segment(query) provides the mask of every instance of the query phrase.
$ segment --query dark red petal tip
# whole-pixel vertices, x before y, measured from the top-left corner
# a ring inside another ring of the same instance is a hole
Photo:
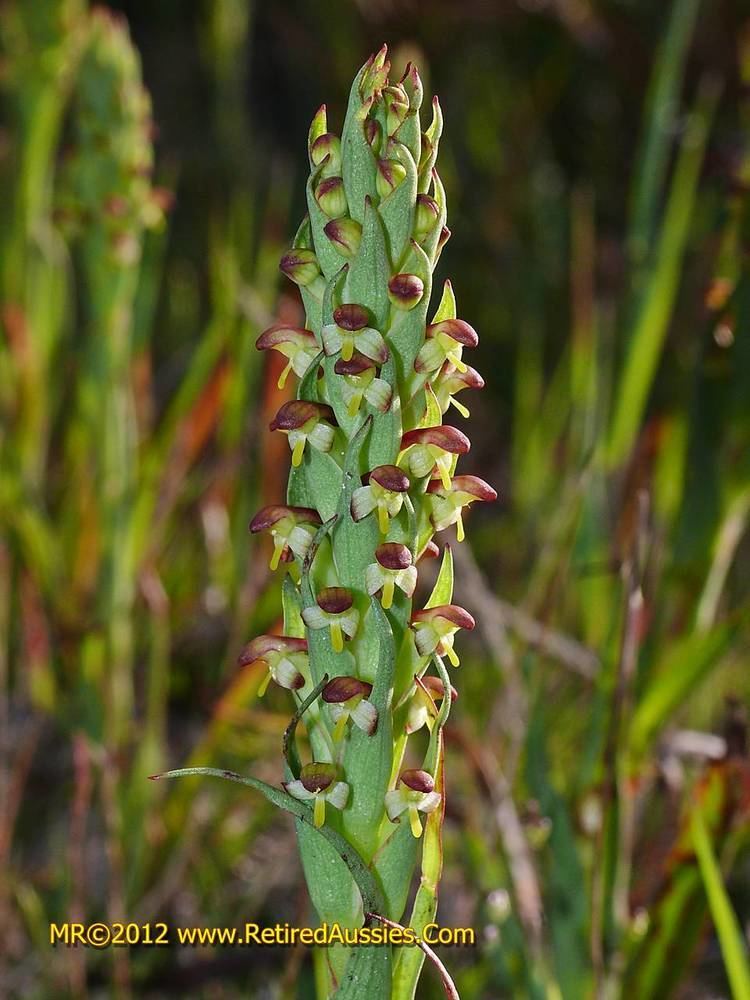
[[[410,487],[410,481],[408,475],[396,465],[384,465],[374,468],[369,474],[369,480],[374,481],[384,489],[394,492],[404,493],[408,491]]]
[[[369,322],[369,314],[366,308],[357,304],[352,303],[342,305],[336,308],[333,313],[333,319],[337,326],[348,331],[355,332],[368,326]]]
[[[337,587],[325,588],[319,592],[316,599],[319,606],[323,611],[332,614],[339,614],[343,613],[351,608],[353,603],[353,597],[351,591],[345,588]]]
[[[425,793],[429,793],[433,792],[435,786],[433,777],[426,771],[419,769],[409,769],[401,772],[399,781],[412,790]]]
[[[321,696],[324,702],[333,704],[345,702],[358,695],[369,696],[372,690],[372,684],[352,676],[340,676],[332,679],[323,689]]]
[[[379,564],[388,569],[393,570],[400,570],[405,569],[412,565],[412,556],[410,551],[407,546],[400,543],[390,542],[379,544],[375,552],[375,556]]]

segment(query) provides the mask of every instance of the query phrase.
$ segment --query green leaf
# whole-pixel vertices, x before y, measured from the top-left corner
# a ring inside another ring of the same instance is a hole
[[[298,820],[298,832],[304,839],[306,850],[302,851],[302,838],[300,844],[311,896],[315,888],[320,903],[327,909],[330,901],[330,922],[340,921],[347,926],[357,926],[350,922],[355,918],[361,923],[361,912],[385,913],[385,899],[372,873],[354,848],[336,831],[327,824],[317,828],[313,825],[312,809],[286,792],[255,778],[216,768],[185,768],[170,771],[155,777],[168,778],[187,776],[212,776],[240,783],[260,792],[274,805],[296,816]],[[353,983],[364,983],[374,991],[365,995],[384,998],[388,995],[392,963],[390,949],[358,947],[350,952],[337,997],[362,996],[351,992]],[[309,848],[315,842],[307,839],[310,834],[325,846],[317,851]],[[349,889],[353,882],[361,898],[357,902]],[[331,889],[338,890],[339,895],[331,895]]]
[[[315,701],[330,678],[325,673],[319,682],[300,704],[287,727],[283,737],[283,752],[289,771],[293,778],[299,778],[301,765],[296,745],[296,728],[303,714]]]
[[[631,749],[636,756],[646,751],[650,742],[671,715],[698,687],[709,675],[731,644],[736,630],[728,624],[723,624],[706,633],[694,632],[671,643],[667,648],[660,662],[656,665],[646,690],[635,711],[630,732]]]
[[[424,296],[411,311],[393,310],[390,327],[386,338],[395,360],[397,383],[402,390],[406,389],[412,379],[414,360],[424,340],[426,318],[432,284],[431,265],[423,249],[412,240],[409,244],[408,254],[402,268],[405,273],[413,273],[420,277],[424,284]],[[406,405],[410,400],[402,398],[402,407]]]
[[[386,330],[390,311],[390,301],[388,297],[388,283],[391,273],[383,223],[369,196],[366,200],[362,237],[359,251],[350,266],[346,284],[346,301],[366,305],[372,314],[376,329],[382,332]]]
[[[695,808],[691,817],[691,835],[715,928],[717,932],[726,970],[734,1000],[750,1000],[750,968],[741,930],[727,894],[723,881],[700,810]]]
[[[362,224],[365,213],[365,200],[368,195],[373,199],[376,195],[376,175],[377,171],[375,157],[365,137],[363,107],[359,91],[359,86],[363,73],[364,66],[357,75],[351,88],[347,111],[341,137],[342,155],[342,173],[351,217]]]
[[[408,822],[398,823],[395,830],[375,854],[371,866],[377,877],[383,892],[386,904],[386,916],[397,921],[401,920],[405,909],[418,855],[420,843],[412,834]]]
[[[406,175],[399,185],[385,198],[380,202],[379,211],[387,233],[390,250],[390,258],[397,271],[407,270],[400,264],[414,227],[414,218],[417,190],[417,167],[409,150],[400,143],[393,143],[390,147],[392,156],[406,168]]]
[[[434,98],[432,103],[433,115],[430,125],[426,131],[426,135],[432,146],[430,154],[426,162],[422,167],[419,177],[419,193],[427,193],[432,182],[432,172],[437,159],[439,143],[443,128],[443,119],[442,112],[438,99]]]
[[[454,578],[454,572],[452,551],[450,546],[446,545],[444,549],[441,567],[432,592],[424,608],[432,608],[441,605],[451,603],[453,594]]]
[[[619,383],[608,443],[607,458],[610,465],[615,466],[626,459],[637,435],[655,376],[672,315],[680,281],[707,138],[718,98],[717,88],[712,84],[703,87],[686,129],[676,166],[655,255],[654,265],[651,269],[630,337],[625,365]]]
[[[351,798],[343,814],[343,829],[347,837],[365,859],[371,859],[377,846],[380,823],[384,812],[384,797],[389,785],[393,763],[393,739],[391,709],[395,656],[394,640],[388,619],[376,599],[372,599],[368,617],[373,622],[379,637],[378,666],[370,699],[378,712],[377,730],[372,736],[353,726],[351,730],[344,758],[344,772],[351,789]]]
[[[341,585],[362,593],[366,566],[371,562],[378,537],[378,527],[373,517],[368,517],[357,523],[352,520],[350,507],[352,493],[361,483],[362,474],[367,470],[363,460],[364,446],[372,425],[372,417],[367,417],[351,441],[345,458],[342,488],[340,493],[337,523],[333,533],[334,557]]]

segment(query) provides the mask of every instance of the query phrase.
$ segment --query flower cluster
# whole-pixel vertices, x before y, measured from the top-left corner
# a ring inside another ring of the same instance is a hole
[[[258,337],[258,349],[279,351],[287,361],[278,386],[293,372],[299,379],[295,398],[281,405],[270,429],[287,435],[293,459],[285,505],[265,506],[251,522],[251,532],[269,532],[273,543],[272,570],[283,563],[292,574],[284,584],[284,636],[259,636],[243,650],[241,663],[262,665],[265,686],[271,681],[290,691],[304,711],[313,761],[287,777],[286,792],[311,806],[314,825],[331,824],[371,863],[383,845],[403,829],[420,838],[424,817],[442,817],[443,787],[440,746],[434,738],[457,692],[448,684],[443,657],[457,667],[456,633],[474,627],[473,615],[452,601],[452,563],[447,550],[433,594],[414,609],[422,559],[441,553],[434,537],[454,525],[459,542],[464,538],[463,517],[468,506],[497,498],[493,487],[475,475],[456,474],[458,460],[471,449],[466,433],[442,420],[449,407],[468,415],[457,394],[483,387],[482,377],[464,359],[480,339],[471,325],[458,317],[452,285],[446,281],[434,314],[428,319],[433,269],[448,238],[444,189],[435,166],[442,123],[439,102],[432,101],[432,121],[423,132],[419,114],[423,98],[420,76],[411,64],[398,83],[389,83],[385,48],[366,63],[355,81],[341,137],[329,130],[325,106],[314,116],[309,137],[308,213],[281,264],[281,271],[299,286],[306,313],[305,328],[275,324]],[[425,728],[431,743],[426,753],[417,747]],[[305,873],[314,891],[313,862]]]

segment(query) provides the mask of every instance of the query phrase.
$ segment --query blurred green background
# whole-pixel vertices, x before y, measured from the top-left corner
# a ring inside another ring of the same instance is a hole
[[[457,599],[478,617],[478,630],[462,641],[459,696],[447,741],[448,805],[439,922],[477,928],[476,948],[440,950],[464,998],[750,998],[746,952],[750,905],[750,769],[746,740],[750,604],[750,15],[742,0],[380,0],[253,3],[249,0],[164,0],[89,10],[84,0],[7,0],[0,4],[0,866],[0,995],[11,997],[313,997],[311,957],[303,949],[51,948],[48,923],[70,920],[217,926],[311,921],[290,822],[252,794],[199,781],[151,784],[145,777],[168,766],[214,764],[281,780],[280,742],[290,705],[280,689],[256,699],[260,675],[234,666],[244,641],[277,625],[279,588],[246,525],[257,508],[283,498],[289,450],[266,430],[281,401],[275,363],[254,351],[255,337],[275,320],[304,322],[297,294],[276,269],[304,210],[307,124],[322,101],[339,128],[352,75],[385,40],[397,71],[412,58],[446,114],[440,161],[453,233],[435,277],[452,279],[461,313],[481,334],[475,363],[488,385],[469,402],[472,450],[462,468],[495,484],[501,501],[472,514],[457,559]],[[440,998],[438,977],[427,967],[418,996]]]

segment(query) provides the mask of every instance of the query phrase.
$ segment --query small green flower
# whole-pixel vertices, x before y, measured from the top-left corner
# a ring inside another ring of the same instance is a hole
[[[319,828],[325,823],[326,803],[340,810],[344,808],[349,796],[349,786],[346,782],[339,780],[339,768],[334,764],[322,762],[312,762],[301,769],[300,778],[282,784],[288,793],[298,800],[313,803],[313,812],[314,826]]]
[[[451,404],[465,417],[470,417],[470,411],[455,399],[456,394],[466,388],[479,389],[484,387],[484,379],[472,366],[465,366],[465,370],[460,371],[447,360],[432,383],[432,387],[437,399],[442,413],[446,412]]]
[[[286,689],[297,690],[305,685],[305,677],[309,671],[307,641],[303,638],[269,635],[261,635],[254,639],[244,647],[238,659],[238,663],[243,666],[249,666],[259,662],[264,663],[268,671],[258,691],[258,696],[263,697],[271,680]]]
[[[369,315],[366,309],[356,304],[346,304],[335,309],[333,315],[334,323],[323,326],[321,334],[324,350],[328,357],[340,352],[342,359],[347,362],[351,360],[356,351],[380,365],[388,360],[389,352],[385,341],[380,333],[368,325]]]
[[[334,651],[338,653],[343,651],[345,638],[352,639],[356,635],[359,622],[359,612],[353,605],[353,598],[350,590],[339,587],[329,587],[320,591],[317,596],[317,605],[302,610],[302,617],[307,627],[315,630],[326,628],[330,629],[331,644]]]
[[[354,490],[351,505],[351,513],[354,520],[359,521],[377,509],[379,532],[384,536],[388,534],[390,518],[396,517],[400,511],[410,486],[409,477],[396,465],[385,465],[374,468],[369,474],[367,484]]]
[[[329,705],[329,710],[334,724],[333,739],[336,744],[342,740],[349,718],[358,728],[372,736],[377,729],[378,715],[377,709],[368,699],[373,685],[352,676],[339,676],[328,682],[321,693],[322,700]]]
[[[290,448],[292,449],[292,465],[296,467],[300,466],[306,444],[308,443],[317,450],[324,453],[330,451],[334,440],[335,429],[331,422],[335,420],[332,408],[327,405],[300,400],[292,400],[282,405],[270,426],[271,431],[280,430],[287,434]]]
[[[487,483],[474,475],[454,476],[448,490],[440,480],[432,480],[427,485],[427,500],[431,511],[430,518],[435,531],[441,531],[455,523],[457,527],[457,538],[459,542],[464,540],[464,531],[462,517],[463,508],[476,501],[495,501],[498,493]]]
[[[425,343],[420,350],[413,366],[417,372],[438,372],[447,361],[460,372],[465,372],[467,367],[462,358],[463,347],[475,347],[478,343],[478,336],[473,328],[466,322],[456,319],[446,319],[427,327]]]
[[[256,348],[260,350],[272,349],[277,351],[287,358],[288,362],[278,380],[278,388],[283,390],[290,370],[293,370],[298,377],[302,378],[313,360],[319,353],[319,348],[314,334],[309,330],[287,326],[283,324],[277,324],[264,331],[256,341]]]
[[[408,547],[402,544],[386,542],[378,546],[375,552],[376,562],[367,566],[365,575],[366,592],[372,596],[382,590],[381,603],[383,608],[387,610],[392,606],[394,591],[397,586],[408,598],[413,595],[417,580],[417,569],[413,564],[412,555]]]
[[[270,531],[274,544],[274,549],[270,563],[270,569],[275,570],[281,560],[289,561],[292,554],[301,560],[305,558],[313,540],[315,528],[322,523],[319,514],[313,508],[294,507],[279,505],[270,505],[261,509],[250,522],[250,532]]]
[[[405,464],[414,476],[421,478],[431,475],[436,470],[445,488],[450,489],[451,478],[454,456],[465,454],[471,449],[469,439],[460,431],[453,427],[441,425],[424,428],[419,428],[406,432],[402,437],[399,464]]]
[[[374,362],[357,351],[348,362],[341,358],[336,361],[334,368],[335,373],[342,376],[341,394],[347,406],[347,411],[350,417],[354,417],[359,411],[363,399],[380,412],[387,412],[392,402],[392,390],[389,384],[376,376],[377,369]]]
[[[445,693],[443,681],[439,678],[430,675],[426,675],[420,678],[415,676],[415,689],[409,700],[407,720],[405,728],[408,735],[418,731],[424,726],[431,730],[433,726],[438,713],[436,702],[443,699]],[[450,691],[451,701],[455,701],[458,696],[456,689],[451,686]]]
[[[475,620],[468,611],[457,605],[447,604],[415,612],[412,616],[411,622],[416,634],[415,638],[417,649],[420,655],[425,657],[431,654],[446,655],[454,666],[458,666],[460,661],[453,648],[454,636],[457,631],[462,628],[470,630],[475,627]]]
[[[428,772],[418,769],[402,770],[395,789],[386,793],[385,802],[388,818],[396,823],[404,812],[408,813],[412,833],[415,838],[420,838],[423,827],[418,813],[429,814],[437,809],[441,801],[441,795],[435,791],[434,779]]]

